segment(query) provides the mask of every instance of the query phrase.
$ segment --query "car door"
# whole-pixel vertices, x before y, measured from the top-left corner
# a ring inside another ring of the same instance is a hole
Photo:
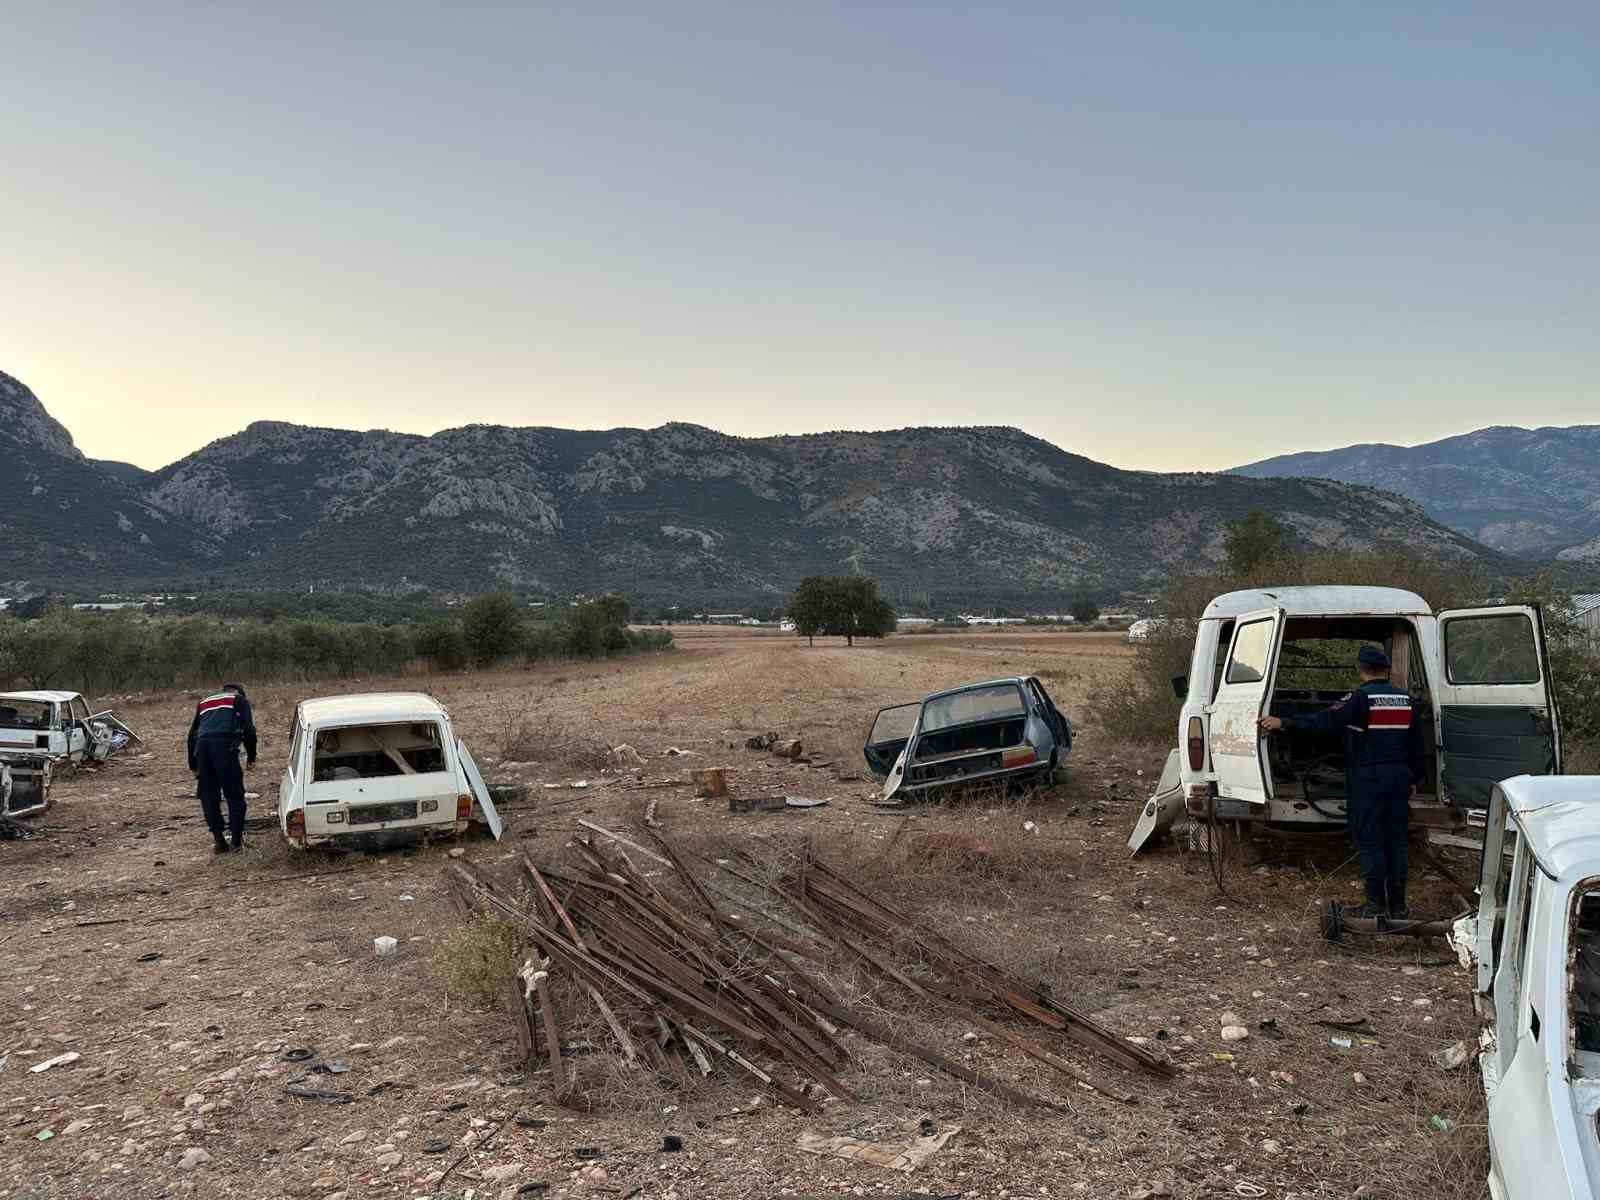
[[[80,697],[74,697],[61,707],[63,724],[67,731],[69,755],[74,762],[81,761],[89,755],[93,742],[88,723],[89,714],[86,702]]]
[[[503,832],[503,824],[490,796],[489,790],[474,759],[462,741],[457,738],[456,747],[459,759],[467,779],[470,791],[479,806],[494,837],[499,841]]]
[[[1036,677],[1030,677],[1027,681],[1028,689],[1040,711],[1040,715],[1050,727],[1055,738],[1058,754],[1065,754],[1070,748],[1072,733],[1071,723],[1064,714],[1060,712],[1040,680]]]
[[[1438,693],[1440,709],[1439,741],[1443,759],[1442,793],[1447,801],[1467,810],[1486,810],[1494,783],[1522,774],[1559,774],[1561,767],[1559,719],[1552,692],[1542,622],[1538,608],[1525,605],[1442,611],[1438,616],[1441,665]]]
[[[885,708],[879,711],[869,732],[863,748],[864,757],[873,774],[881,779],[889,776],[915,729],[921,708],[920,701]]]
[[[1258,721],[1266,713],[1282,639],[1284,616],[1283,609],[1274,607],[1238,616],[1213,703],[1208,707],[1210,756],[1219,796],[1264,805],[1271,796],[1270,776]]]

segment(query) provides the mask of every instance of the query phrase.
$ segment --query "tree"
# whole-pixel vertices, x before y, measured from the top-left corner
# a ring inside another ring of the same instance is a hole
[[[788,605],[788,614],[795,623],[797,635],[807,636],[809,645],[814,645],[814,635],[825,632],[831,599],[831,581],[829,577],[811,576],[802,579]]]
[[[856,637],[884,637],[896,628],[896,615],[893,607],[879,595],[877,580],[864,576],[812,576],[802,580],[788,606],[789,616],[795,621],[797,633],[812,639],[819,634],[845,637],[850,646]]]
[[[1076,623],[1089,624],[1097,620],[1101,613],[1101,608],[1092,596],[1085,594],[1073,598],[1070,603],[1069,611]]]
[[[1263,564],[1279,557],[1283,550],[1286,534],[1284,527],[1272,516],[1260,510],[1252,510],[1243,519],[1228,524],[1224,541],[1224,548],[1229,572],[1238,576],[1248,575]]]
[[[601,657],[625,649],[627,645],[627,625],[630,609],[628,599],[612,594],[584,601],[573,610],[568,636],[571,653],[583,657]]]
[[[476,665],[487,666],[515,651],[522,641],[520,607],[516,599],[509,592],[501,591],[477,596],[463,607],[462,628],[468,653]]]

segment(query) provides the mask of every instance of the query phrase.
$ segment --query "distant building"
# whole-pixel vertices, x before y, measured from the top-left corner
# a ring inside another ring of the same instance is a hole
[[[898,628],[905,628],[927,626],[935,623],[934,618],[920,617],[911,617],[897,617],[896,623]]]

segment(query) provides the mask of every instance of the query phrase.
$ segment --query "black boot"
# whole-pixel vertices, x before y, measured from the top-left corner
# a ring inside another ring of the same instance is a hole
[[[219,854],[225,853],[229,850],[229,846],[223,834],[219,832],[214,832],[214,852]]]
[[[1407,904],[1404,890],[1391,891],[1391,895],[1388,914],[1391,920],[1398,921],[1405,921],[1410,919],[1409,908]]]
[[[243,850],[244,846],[243,834],[241,833],[233,836],[231,847],[234,852],[239,852]]]

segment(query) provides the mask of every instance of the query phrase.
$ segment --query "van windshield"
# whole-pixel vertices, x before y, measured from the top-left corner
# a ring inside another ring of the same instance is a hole
[[[441,727],[432,721],[411,723],[362,725],[318,730],[315,735],[312,779],[317,782],[351,779],[440,773],[446,770]]]

